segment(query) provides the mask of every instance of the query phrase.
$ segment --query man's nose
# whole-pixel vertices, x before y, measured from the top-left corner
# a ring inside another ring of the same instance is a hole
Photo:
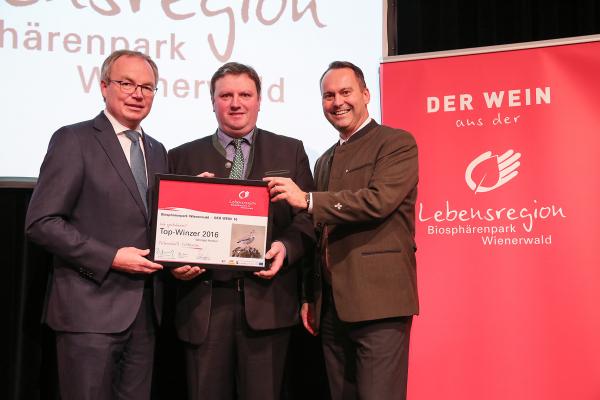
[[[136,98],[143,98],[142,87],[138,85],[138,87],[137,85],[131,95]]]
[[[235,108],[239,108],[240,106],[240,100],[239,96],[235,96],[235,94],[232,98],[230,105],[230,107]]]
[[[344,102],[344,100],[342,96],[338,94],[337,93],[334,97],[334,99],[333,104],[337,106],[338,105],[342,105]]]

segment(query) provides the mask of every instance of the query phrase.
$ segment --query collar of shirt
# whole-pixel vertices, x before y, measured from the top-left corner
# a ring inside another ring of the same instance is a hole
[[[105,108],[104,113],[108,119],[117,135],[121,135],[126,131],[132,129],[130,129],[119,122],[115,117],[110,114],[107,109],[106,110]],[[142,127],[138,125],[134,130],[138,132],[143,139],[143,132],[141,128]]]
[[[131,142],[124,133],[126,131],[130,129],[121,124],[105,109],[104,112],[116,133],[117,138],[122,148],[126,158],[129,165],[131,165],[130,151],[131,149]],[[140,138],[143,139],[143,133],[139,125],[135,130],[140,134]],[[146,162],[145,157],[145,150],[143,144],[141,147],[142,153],[144,156],[144,162]]]
[[[251,152],[252,145],[256,128],[255,128],[247,134],[242,137],[241,145],[244,163],[243,174],[244,178],[246,175],[248,170],[249,160]],[[233,162],[235,155],[235,146],[231,143],[234,138],[230,137],[220,129],[217,129],[217,135],[218,141],[225,151],[225,157],[229,162]]]
[[[231,142],[234,138],[228,135],[219,128],[218,127],[217,134],[219,142],[223,147],[225,149],[227,149],[227,147]],[[256,128],[254,128],[247,134],[242,137],[251,147],[254,135],[254,133]]]
[[[348,139],[343,139],[340,135],[339,144],[340,145],[342,145],[348,142],[352,136],[353,135],[357,132],[359,131],[367,125],[372,119],[373,118],[369,117],[353,132],[346,138]]]

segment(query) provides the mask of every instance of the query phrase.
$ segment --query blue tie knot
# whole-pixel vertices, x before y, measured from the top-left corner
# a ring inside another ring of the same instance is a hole
[[[124,133],[132,143],[137,143],[138,140],[140,136],[139,132],[132,130],[128,130],[124,132]]]

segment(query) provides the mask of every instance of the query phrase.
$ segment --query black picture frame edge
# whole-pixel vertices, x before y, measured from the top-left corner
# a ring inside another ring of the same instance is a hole
[[[155,192],[153,197],[151,213],[151,225],[150,252],[148,257],[151,261],[156,262],[154,257],[156,236],[158,205],[160,189],[160,182],[163,180],[197,182],[214,183],[234,185],[255,186],[262,186],[267,187],[267,182],[256,180],[243,180],[213,177],[213,178],[186,175],[168,174],[155,174],[154,178],[155,180]],[[236,265],[233,269],[231,265],[220,264],[192,263],[159,262],[163,267],[172,268],[180,267],[185,265],[196,266],[208,269],[235,271],[251,271],[255,272],[270,269],[271,260],[265,260],[265,265],[262,267],[253,267]],[[272,217],[270,203],[269,204],[265,251],[271,248],[272,240]]]

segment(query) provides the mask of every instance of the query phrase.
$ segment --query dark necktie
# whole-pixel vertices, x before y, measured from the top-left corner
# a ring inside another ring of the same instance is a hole
[[[236,138],[231,141],[235,148],[235,152],[232,167],[230,173],[229,178],[234,179],[243,179],[244,161],[244,156],[242,150],[242,144],[243,138]]]
[[[137,131],[129,130],[124,132],[125,134],[131,142],[130,153],[130,166],[137,185],[138,190],[142,199],[142,200],[147,212],[148,209],[147,204],[147,178],[143,153],[140,144],[140,135]]]

